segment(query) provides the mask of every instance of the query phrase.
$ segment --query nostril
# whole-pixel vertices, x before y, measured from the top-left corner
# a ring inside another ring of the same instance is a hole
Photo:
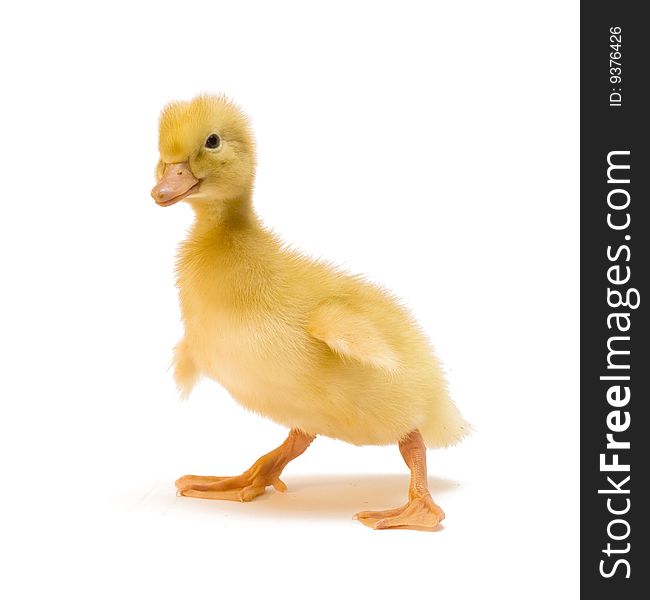
[[[178,171],[177,174],[178,176],[179,174],[179,176],[183,174],[183,173],[182,171]]]

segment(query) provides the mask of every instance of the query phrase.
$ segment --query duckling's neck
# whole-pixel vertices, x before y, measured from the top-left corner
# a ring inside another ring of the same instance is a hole
[[[193,230],[195,234],[219,235],[226,236],[230,233],[260,229],[260,223],[253,209],[251,193],[247,193],[241,196],[216,202],[192,202],[191,205],[195,213],[195,222]]]
[[[177,283],[180,291],[181,307],[184,320],[195,310],[197,302],[207,298],[214,309],[220,301],[227,302],[228,306],[238,303],[244,306],[253,297],[259,298],[267,294],[276,271],[275,265],[280,246],[274,236],[263,227],[253,209],[250,196],[211,206],[193,202],[196,218],[189,235],[179,248],[177,267]]]

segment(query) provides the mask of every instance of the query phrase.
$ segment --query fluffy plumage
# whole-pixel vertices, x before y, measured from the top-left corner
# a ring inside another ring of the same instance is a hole
[[[409,313],[389,293],[375,285],[285,247],[276,236],[264,228],[253,211],[251,199],[255,165],[254,141],[245,117],[233,103],[220,96],[200,96],[189,102],[175,102],[165,107],[160,120],[160,161],[156,176],[161,180],[166,164],[186,163],[200,183],[198,190],[184,198],[195,210],[196,220],[178,255],[177,281],[185,335],[175,349],[175,378],[182,394],[186,397],[201,374],[221,383],[240,404],[287,427],[314,435],[323,435],[359,445],[396,443],[418,428],[429,448],[453,444],[468,433],[469,427],[448,395],[445,379],[430,344]],[[218,151],[207,150],[204,143],[211,133],[218,133],[221,143]]]

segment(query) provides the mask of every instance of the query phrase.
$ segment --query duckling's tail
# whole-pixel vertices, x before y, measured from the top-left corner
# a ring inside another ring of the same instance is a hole
[[[419,429],[428,448],[442,448],[455,445],[460,442],[474,430],[473,426],[463,418],[460,412],[452,400],[448,399],[443,406],[436,406],[436,412],[419,427]]]

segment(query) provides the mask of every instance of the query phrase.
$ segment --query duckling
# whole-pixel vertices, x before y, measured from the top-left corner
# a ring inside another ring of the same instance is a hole
[[[407,310],[387,291],[365,280],[289,248],[260,222],[252,206],[252,193],[256,162],[255,144],[248,120],[239,108],[225,96],[201,95],[189,101],[172,102],[162,110],[159,126],[159,159],[152,196],[159,206],[168,207],[183,200],[193,208],[196,220],[179,249],[176,272],[184,334],[174,351],[174,375],[180,394],[187,398],[199,376],[205,376],[221,384],[239,404],[290,429],[286,440],[238,476],[222,477],[186,475],[175,481],[179,495],[199,498],[249,501],[264,493],[268,485],[285,492],[286,488],[280,477],[285,466],[305,451],[318,434],[358,445],[397,445],[411,473],[407,504],[396,509],[358,512],[354,517],[373,529],[435,529],[445,515],[432,498],[427,486],[426,448],[445,447],[460,441],[470,430],[450,397],[441,367],[426,337]]]

